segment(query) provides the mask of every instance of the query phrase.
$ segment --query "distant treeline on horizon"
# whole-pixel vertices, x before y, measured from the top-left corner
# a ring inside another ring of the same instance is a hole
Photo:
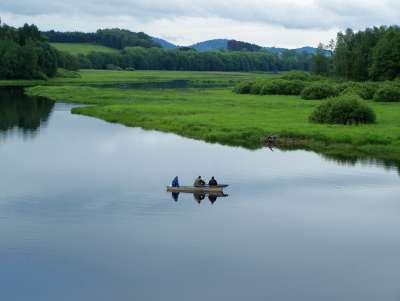
[[[305,52],[301,53],[291,50],[286,50],[279,54],[263,50],[259,45],[228,39],[226,49],[198,52],[191,47],[183,47],[164,49],[151,37],[143,33],[136,33],[119,29],[101,29],[94,33],[46,31],[42,33],[48,38],[49,42],[66,43],[92,43],[118,49],[121,53],[111,53],[95,52],[85,55],[78,55],[78,65],[82,68],[106,69],[115,67],[126,69],[177,70],[204,71],[265,71],[274,72],[290,70],[301,70],[308,71],[310,67],[311,54]]]
[[[142,32],[137,33],[120,29],[101,29],[94,33],[49,31],[41,33],[35,25],[26,25],[18,29],[2,24],[0,28],[0,79],[25,79],[46,78],[55,76],[58,68],[77,70],[81,68],[96,69],[129,69],[212,71],[251,71],[276,72],[290,70],[310,71],[317,74],[353,80],[382,80],[396,78],[400,72],[400,31],[398,27],[374,27],[355,33],[350,29],[343,33],[338,33],[336,42],[331,43],[329,51],[321,45],[315,54],[290,50],[274,53],[254,44],[232,40],[228,41],[228,48],[217,51],[199,52],[189,47],[170,49],[163,48],[153,38]],[[107,46],[120,50],[114,53],[94,52],[87,54],[72,55],[55,49],[48,42],[77,43],[89,43]]]

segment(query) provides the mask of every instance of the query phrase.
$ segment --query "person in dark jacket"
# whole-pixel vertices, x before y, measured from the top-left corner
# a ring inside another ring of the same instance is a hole
[[[177,175],[173,180],[172,183],[172,187],[179,187],[180,185],[179,184],[179,180]]]
[[[210,185],[208,186],[217,186],[218,184],[214,177],[214,175],[210,180],[208,184]]]
[[[194,186],[197,187],[201,187],[205,186],[205,181],[200,177],[202,176],[198,176],[194,182]]]

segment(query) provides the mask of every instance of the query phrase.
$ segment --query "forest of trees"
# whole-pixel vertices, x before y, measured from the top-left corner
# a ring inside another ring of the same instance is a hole
[[[43,37],[36,26],[26,24],[22,27],[17,29],[0,23],[0,79],[44,79],[55,76],[57,72],[57,68],[61,67],[69,69],[75,69],[79,67],[77,59],[69,54],[61,52],[50,46]]]
[[[116,67],[125,69],[132,68],[136,69],[165,70],[217,71],[266,71],[301,70],[309,70],[311,55],[304,53],[299,54],[294,51],[286,51],[280,55],[271,53],[266,51],[253,52],[243,51],[228,51],[198,52],[189,48],[184,50],[178,49],[144,48],[142,47],[128,47],[119,53],[107,53],[93,52],[87,55],[78,55],[79,63],[81,68],[106,69]]]
[[[328,57],[322,55],[320,50],[313,58],[311,70],[317,74],[331,76],[351,80],[361,81],[372,80],[390,80],[394,79],[400,75],[400,28],[396,26],[387,27],[382,26],[378,27],[368,28],[363,31],[355,32],[351,29],[338,33],[336,42],[330,42],[330,48],[332,52],[332,56]]]
[[[123,49],[126,47],[138,46],[144,48],[161,47],[158,43],[154,42],[152,38],[144,33],[141,32],[137,33],[126,30],[114,28],[115,29],[100,29],[95,33],[71,32],[61,32],[51,31],[43,32],[43,35],[47,37],[50,42],[57,42],[80,43],[95,43],[113,48],[119,49]]]
[[[84,68],[105,69],[109,68],[167,70],[219,71],[262,71],[303,70],[309,70],[311,55],[288,50],[281,54],[273,54],[266,51],[262,51],[261,47],[253,44],[231,40],[228,44],[228,52],[216,51],[200,52],[188,47],[183,47],[176,49],[162,49],[159,44],[155,43],[151,37],[143,33],[137,33],[126,30],[116,29],[103,29],[93,33],[48,31],[43,33],[50,42],[94,43],[122,50],[115,54],[95,52],[85,55],[78,55],[79,67]]]
[[[70,70],[76,70],[80,68],[95,69],[124,69],[177,70],[208,71],[270,71],[274,72],[286,70],[310,70],[311,55],[287,50],[280,54],[276,54],[261,50],[259,46],[243,42],[231,41],[228,51],[220,51],[198,52],[192,48],[163,49],[147,35],[143,33],[135,33],[127,30],[115,29],[105,29],[99,30],[95,33],[69,32],[63,32],[50,31],[41,33],[36,26],[26,24],[20,28],[16,28],[0,23],[0,79],[44,79],[56,76],[58,67]],[[93,52],[86,55],[74,55],[56,50],[48,42],[91,43],[95,43],[119,49],[118,53],[111,53]]]

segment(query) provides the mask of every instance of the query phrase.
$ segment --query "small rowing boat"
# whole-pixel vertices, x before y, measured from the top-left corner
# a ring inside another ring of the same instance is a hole
[[[193,186],[181,186],[177,187],[167,186],[167,191],[169,192],[173,192],[192,193],[222,193],[224,188],[228,187],[230,185],[224,185],[210,186],[207,185],[199,187]]]

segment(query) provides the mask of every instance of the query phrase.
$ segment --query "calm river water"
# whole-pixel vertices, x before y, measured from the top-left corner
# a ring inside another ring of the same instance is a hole
[[[210,144],[173,135],[110,124],[100,120],[70,114],[70,105],[52,103],[42,99],[28,99],[15,92],[2,90],[0,101],[0,300],[80,301],[181,300],[208,300],[337,301],[400,300],[400,178],[397,171],[372,165],[342,165],[305,151],[282,152],[263,149],[255,151]],[[231,186],[225,191],[230,195],[212,202],[207,198],[199,202],[191,195],[180,195],[176,202],[164,188],[175,175],[179,175],[182,183],[191,184],[196,175],[213,176]]]

